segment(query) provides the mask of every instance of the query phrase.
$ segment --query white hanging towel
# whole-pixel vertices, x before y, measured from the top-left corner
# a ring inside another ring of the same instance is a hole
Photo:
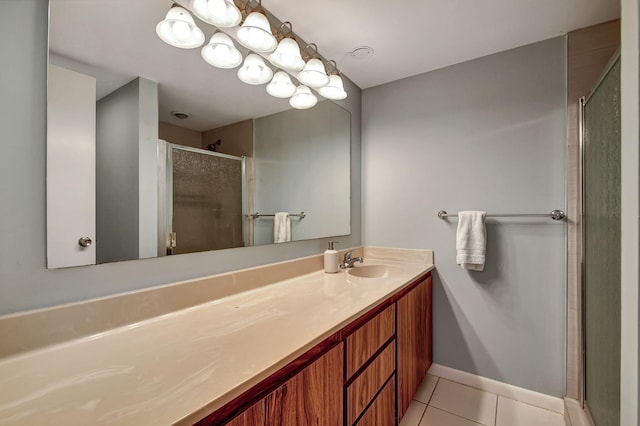
[[[486,247],[486,237],[485,222],[486,212],[482,211],[462,211],[457,214],[459,219],[458,223],[456,239],[456,249],[457,253],[456,260],[457,264],[463,269],[478,271],[484,270]]]
[[[280,243],[287,242],[291,241],[291,227],[289,213],[285,212],[276,212],[274,219],[274,243]]]

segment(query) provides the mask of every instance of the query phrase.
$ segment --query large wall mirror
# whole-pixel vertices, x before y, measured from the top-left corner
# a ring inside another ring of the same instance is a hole
[[[172,3],[158,0],[50,0],[48,99],[47,182],[47,251],[49,268],[92,264],[300,240],[350,234],[350,113],[332,101],[320,99],[316,106],[305,110],[291,109],[288,100],[268,96],[264,86],[250,86],[238,80],[237,69],[214,68],[201,59],[200,49],[180,49],[167,45],[156,36],[156,26],[165,16]],[[289,213],[289,225],[284,234],[281,227],[274,229],[275,213]],[[195,19],[208,41],[217,28]],[[249,52],[238,45],[244,56]]]

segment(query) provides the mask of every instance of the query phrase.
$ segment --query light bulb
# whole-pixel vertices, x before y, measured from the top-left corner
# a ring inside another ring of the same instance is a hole
[[[209,11],[210,14],[215,17],[222,16],[224,16],[227,11],[227,6],[224,0],[208,0],[207,7]]]
[[[221,28],[227,28],[234,27],[240,23],[242,16],[240,11],[232,0],[191,0],[191,7],[195,15],[203,21],[218,27]]]
[[[226,69],[234,68],[242,63],[242,55],[234,45],[230,37],[226,34],[218,31],[211,38],[209,44],[204,47],[201,52],[201,55],[204,60],[211,65],[219,68]]]
[[[182,48],[189,49],[198,47],[202,45],[204,41],[204,34],[195,24],[193,19],[187,10],[181,7],[173,6],[167,13],[165,19],[158,23],[156,27],[156,32],[161,39],[166,43],[172,46]]]
[[[258,46],[262,48],[264,44],[264,40],[263,31],[257,28],[249,28],[248,31],[248,37],[254,40],[255,40],[256,46]]]
[[[190,34],[190,30],[189,26],[186,22],[182,21],[177,21],[173,23],[172,28],[173,33],[178,40],[183,41],[187,40]]]
[[[346,98],[347,94],[344,88],[343,81],[339,75],[331,75],[329,78],[329,83],[325,86],[318,89],[319,93],[323,96],[328,99],[335,100],[341,100]]]
[[[246,18],[242,26],[238,31],[237,34],[240,43],[249,49],[258,52],[272,52],[277,46],[277,39],[272,35],[270,24],[265,15],[259,12],[251,12]]]
[[[303,85],[301,85],[296,88],[295,94],[291,98],[289,102],[292,107],[298,109],[307,109],[312,107],[317,104],[317,97],[313,94],[309,88]]]
[[[251,80],[256,81],[260,78],[261,72],[261,67],[255,64],[251,65],[247,67],[247,72],[248,76]]]
[[[329,77],[326,72],[323,62],[319,59],[315,58],[311,58],[307,63],[302,71],[298,75],[298,80],[305,85],[310,87],[317,88],[324,86],[329,83]]]
[[[245,58],[243,66],[238,69],[238,78],[245,83],[253,85],[258,85],[266,83],[270,80],[273,75],[273,71],[268,67],[266,65],[261,57],[254,53],[251,53]]]
[[[296,87],[291,81],[290,77],[286,72],[282,71],[277,71],[274,75],[271,81],[266,88],[267,93],[277,98],[288,98],[292,96],[296,91]]]
[[[230,55],[231,53],[230,47],[222,44],[219,44],[215,46],[214,51],[215,55],[219,57],[226,57]]]
[[[296,41],[291,38],[284,38],[279,44],[276,50],[268,57],[269,61],[277,67],[293,72],[301,71],[304,67],[305,63],[301,56],[299,47]]]

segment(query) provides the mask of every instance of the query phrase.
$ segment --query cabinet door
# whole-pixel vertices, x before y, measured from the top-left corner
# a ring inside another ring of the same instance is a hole
[[[264,425],[264,399],[255,404],[227,423],[226,422],[226,426],[260,426]]]
[[[342,342],[285,383],[265,398],[266,420],[265,424],[271,426],[291,426],[308,425],[337,426],[342,425],[343,411],[342,383],[343,377],[343,344]]]
[[[431,282],[433,278],[429,277],[397,301],[397,311],[398,375],[398,410],[399,420],[404,415],[414,395],[425,376],[431,364]]]

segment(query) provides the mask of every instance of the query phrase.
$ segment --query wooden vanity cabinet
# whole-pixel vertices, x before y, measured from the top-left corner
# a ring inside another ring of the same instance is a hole
[[[227,423],[226,422],[226,426],[253,426],[264,425],[265,421],[265,405],[264,400],[260,400],[249,408],[244,411],[239,415],[232,420]]]
[[[393,375],[377,396],[372,403],[356,423],[357,426],[388,426],[396,425],[396,376]]]
[[[401,420],[418,388],[426,375],[432,361],[432,277],[429,276],[397,301],[397,322],[398,364],[397,368],[398,380],[397,395],[399,420]]]
[[[226,423],[225,426],[288,426],[311,425],[342,426],[343,422],[343,400],[342,396],[343,374],[343,344],[341,343],[328,351],[253,405]],[[219,425],[215,417],[209,417],[198,423],[198,425]]]
[[[338,426],[395,426],[401,420],[432,362],[431,300],[432,296],[432,280],[430,272],[425,278],[415,281],[357,319],[264,381],[201,421],[196,425],[259,426],[296,426],[309,425]]]
[[[343,372],[343,344],[339,344],[270,394],[265,399],[265,425],[272,426],[323,425],[330,426],[342,426],[343,406],[342,390]]]
[[[345,425],[366,424],[367,420],[362,420],[385,415],[381,412],[391,414],[391,419],[395,419],[395,380],[392,380],[396,370],[396,306],[394,302],[378,311],[374,311],[375,315],[371,318],[366,317],[345,328],[346,376],[345,386],[346,404],[346,414]],[[380,392],[390,380],[394,382],[393,398],[378,399]],[[376,414],[369,412],[375,404],[374,410],[381,413]],[[385,424],[393,425],[393,422]]]

